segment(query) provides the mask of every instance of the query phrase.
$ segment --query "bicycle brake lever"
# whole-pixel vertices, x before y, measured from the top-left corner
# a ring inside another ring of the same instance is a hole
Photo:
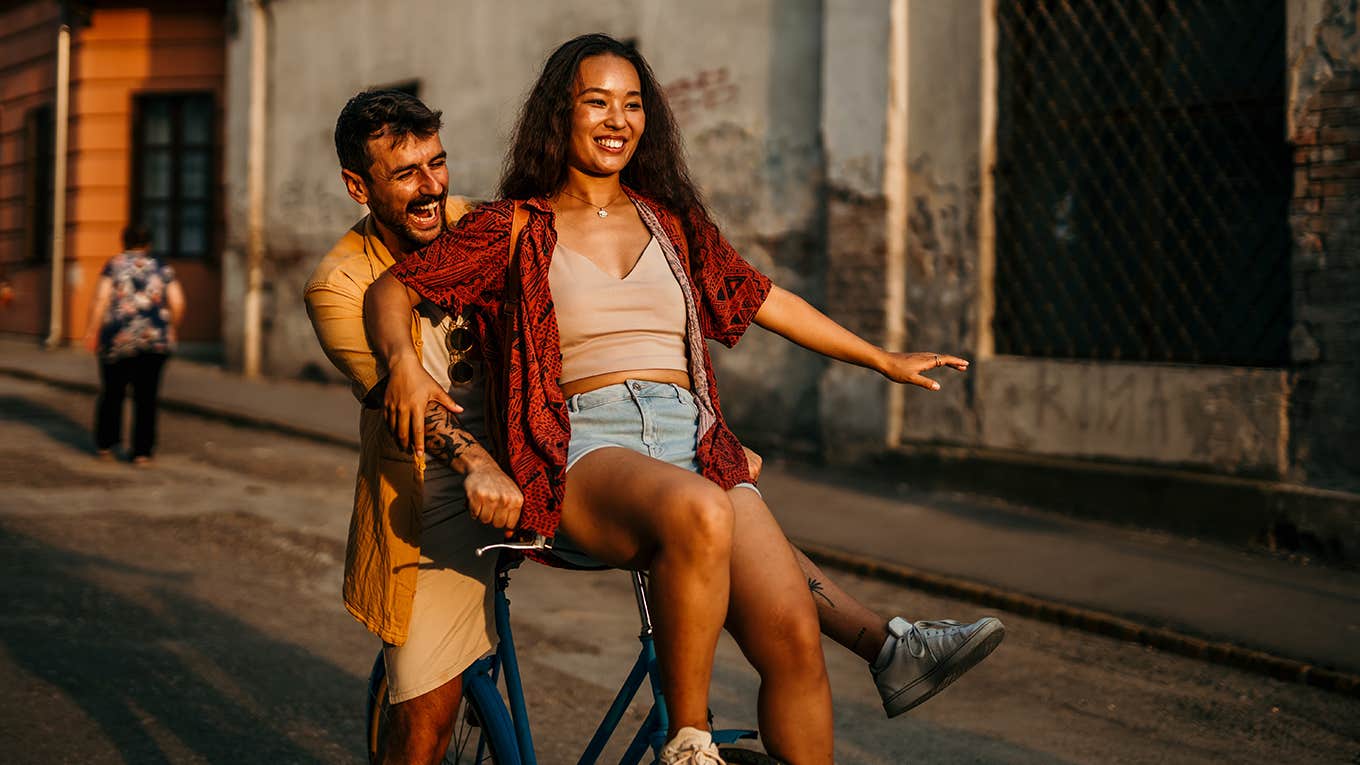
[[[536,534],[532,541],[509,542],[493,544],[478,548],[474,551],[478,557],[483,556],[487,551],[500,549],[522,551],[549,551],[553,549],[551,541],[541,534]]]

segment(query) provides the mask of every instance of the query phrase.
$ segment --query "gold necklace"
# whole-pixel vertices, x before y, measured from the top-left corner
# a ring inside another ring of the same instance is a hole
[[[623,193],[621,187],[618,192],[606,205],[602,207],[595,204],[564,189],[560,189],[560,193],[567,195],[597,209],[597,216],[601,218],[606,218],[609,214],[606,208],[613,205]]]

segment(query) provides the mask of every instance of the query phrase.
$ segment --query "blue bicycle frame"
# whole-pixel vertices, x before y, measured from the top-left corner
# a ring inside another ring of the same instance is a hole
[[[652,707],[620,760],[621,765],[634,765],[641,762],[649,747],[656,756],[664,745],[669,723],[657,665],[651,618],[646,598],[646,583],[643,573],[630,571],[641,623],[639,656],[579,760],[577,765],[594,765],[619,725],[645,679],[649,680],[653,697]],[[494,686],[503,674],[518,751],[523,765],[537,765],[518,662],[511,627],[508,595],[509,567],[502,567],[496,572],[495,617],[499,640],[495,654],[476,663],[467,672],[486,676]],[[722,744],[757,737],[752,729],[713,730],[713,741]]]

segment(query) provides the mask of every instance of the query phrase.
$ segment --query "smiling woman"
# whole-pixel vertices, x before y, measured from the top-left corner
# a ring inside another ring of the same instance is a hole
[[[752,322],[827,356],[877,370],[891,380],[938,389],[922,372],[945,365],[963,371],[967,361],[938,353],[888,353],[860,339],[755,270],[720,235],[688,174],[675,121],[651,69],[635,49],[604,35],[586,35],[565,43],[551,54],[522,111],[501,183],[502,201],[486,204],[375,282],[365,301],[369,333],[392,373],[385,400],[388,417],[403,444],[423,441],[418,421],[434,392],[410,344],[410,307],[425,299],[450,311],[473,310],[500,387],[504,460],[525,495],[517,526],[553,540],[554,550],[583,554],[612,566],[650,570],[657,651],[672,737],[659,756],[664,765],[722,762],[708,735],[708,690],[718,632],[726,626],[761,675],[760,729],[769,753],[791,765],[832,763],[833,728],[817,608],[797,556],[752,483],[745,452],[723,419],[706,339],[733,346]],[[869,614],[863,627],[885,643],[876,665],[906,667],[888,677],[876,670],[890,716],[929,698],[995,648],[1004,633],[996,619],[923,633],[899,618],[891,638],[886,620]],[[949,660],[897,661],[898,655],[947,656]]]

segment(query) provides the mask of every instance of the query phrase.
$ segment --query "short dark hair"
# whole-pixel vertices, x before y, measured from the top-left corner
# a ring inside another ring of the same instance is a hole
[[[366,90],[351,98],[342,109],[336,123],[334,138],[338,157],[341,167],[356,173],[367,180],[373,160],[368,151],[368,140],[386,135],[398,142],[411,134],[423,139],[435,135],[442,126],[442,111],[431,111],[424,103],[414,96],[399,90],[389,89]]]
[[[126,226],[122,231],[121,236],[123,248],[129,250],[150,246],[151,240],[149,229],[143,224],[137,223]]]

